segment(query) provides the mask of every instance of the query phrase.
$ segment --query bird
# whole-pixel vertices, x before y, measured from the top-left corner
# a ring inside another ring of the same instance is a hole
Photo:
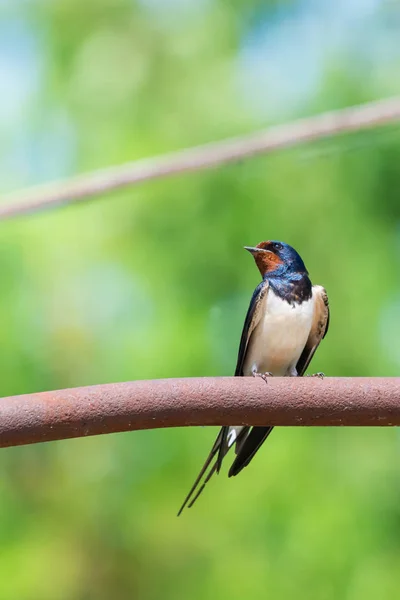
[[[254,290],[246,316],[240,341],[235,376],[246,376],[261,377],[266,381],[273,376],[303,377],[321,341],[328,331],[330,315],[328,297],[325,288],[319,285],[312,285],[308,272],[302,259],[296,250],[285,242],[268,240],[255,245],[243,247],[251,253],[263,279]],[[178,512],[178,517],[186,506],[190,508],[198,498],[214,473],[219,473],[225,456],[234,443],[236,456],[229,470],[228,477],[237,476],[251,461],[272,430],[273,426],[254,427],[244,426],[223,426],[220,431],[200,472]],[[323,377],[322,373],[311,375]]]

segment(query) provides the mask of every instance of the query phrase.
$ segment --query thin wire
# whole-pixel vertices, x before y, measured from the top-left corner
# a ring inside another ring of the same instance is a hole
[[[400,124],[396,123],[389,129],[377,129],[370,131],[361,130],[354,133],[351,139],[339,140],[335,143],[329,142],[326,139],[315,143],[312,148],[308,148],[301,153],[298,157],[298,161],[308,161],[331,156],[331,155],[355,153],[375,147],[379,144],[379,148],[392,143],[398,143],[400,139]]]
[[[75,202],[81,202],[104,193],[163,177],[210,168],[261,154],[265,154],[311,141],[336,136],[344,132],[358,131],[400,120],[400,96],[330,112],[280,125],[245,136],[225,140],[196,147],[157,157],[135,161],[122,165],[104,169],[50,185],[37,187],[3,196],[0,208],[0,220],[6,219]]]

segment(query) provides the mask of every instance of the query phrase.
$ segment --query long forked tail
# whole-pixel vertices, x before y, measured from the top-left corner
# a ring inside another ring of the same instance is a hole
[[[179,511],[177,517],[181,514],[186,505],[189,509],[201,494],[209,480],[215,472],[219,472],[224,457],[235,442],[239,443],[248,430],[248,427],[232,427],[226,426],[221,428],[209,454],[201,470],[188,494],[185,499]],[[209,467],[210,468],[201,484],[202,479]],[[215,462],[211,465],[214,458]]]

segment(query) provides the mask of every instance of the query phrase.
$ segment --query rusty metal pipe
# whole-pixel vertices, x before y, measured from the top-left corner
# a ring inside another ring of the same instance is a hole
[[[140,381],[76,388],[0,398],[0,447],[4,447],[132,430],[188,426],[234,424],[292,426],[353,426],[357,425],[380,426],[400,425],[400,378],[270,378],[267,383],[258,378],[240,377],[219,377],[215,378],[193,378]]]

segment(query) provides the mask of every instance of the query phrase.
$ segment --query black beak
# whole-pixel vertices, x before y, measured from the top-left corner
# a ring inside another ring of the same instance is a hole
[[[260,252],[266,252],[271,253],[271,251],[262,248],[252,247],[245,246],[244,248],[249,251],[253,255]]]

